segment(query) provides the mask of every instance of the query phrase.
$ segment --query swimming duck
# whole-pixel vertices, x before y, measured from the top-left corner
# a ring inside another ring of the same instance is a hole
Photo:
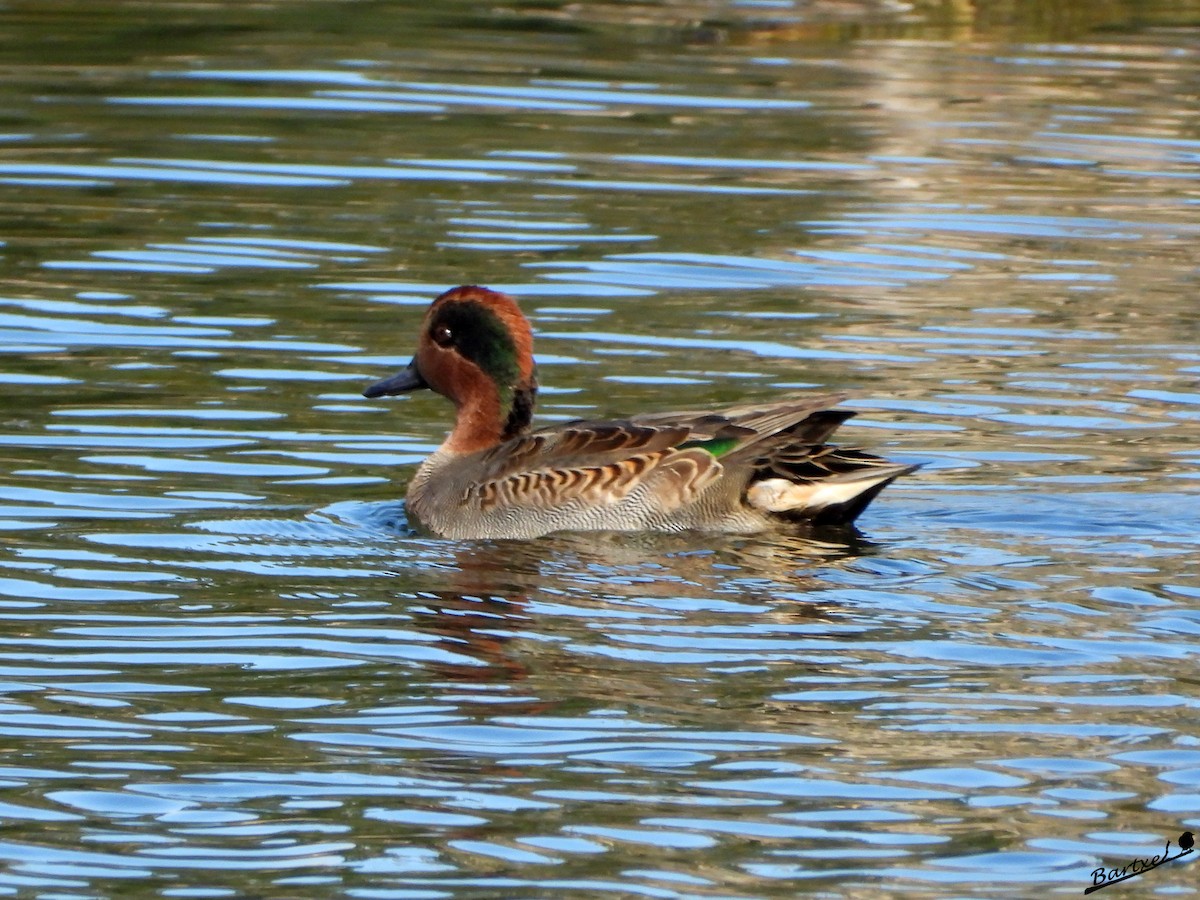
[[[854,412],[832,409],[845,395],[798,396],[722,409],[639,415],[619,420],[578,420],[531,430],[537,386],[531,326],[511,297],[481,286],[460,286],[437,296],[423,318],[415,357],[406,369],[363,390],[364,397],[375,398],[429,388],[451,400],[456,409],[455,425],[443,444],[420,465],[407,490],[409,523],[431,534],[455,539],[532,538],[558,531],[683,531],[758,532],[793,523],[849,525],[885,486],[918,466],[893,463],[860,450],[826,445],[825,440]]]

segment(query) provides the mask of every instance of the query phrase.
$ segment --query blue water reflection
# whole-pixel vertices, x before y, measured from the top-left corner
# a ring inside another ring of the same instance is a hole
[[[1200,745],[1190,667],[1200,650],[1196,421],[1195,244],[1195,35],[1184,12],[1144,3],[1138,14],[1170,27],[1051,34],[1043,21],[918,23],[925,9],[860,11],[774,4],[449,8],[344,4],[216,4],[200,14],[163,3],[88,11],[67,0],[40,17],[13,11],[6,69],[4,298],[0,298],[0,620],[0,731],[11,751],[0,767],[0,893],[51,898],[149,892],[165,896],[558,897],[992,896],[1085,889],[1098,865],[1119,866],[1200,825]],[[402,500],[406,478],[444,435],[452,410],[434,395],[366,402],[360,387],[410,359],[423,309],[433,295],[460,282],[483,282],[519,297],[537,332],[541,421],[732,403],[799,389],[852,394],[844,440],[925,466],[870,507],[859,535],[557,535],[535,542],[445,542],[411,534]],[[1141,875],[1134,891],[1195,892],[1185,862]],[[1112,10],[1071,6],[1077,29]]]

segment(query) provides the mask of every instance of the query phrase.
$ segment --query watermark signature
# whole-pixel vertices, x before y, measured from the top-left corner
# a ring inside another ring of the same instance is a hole
[[[1135,877],[1151,870],[1167,862],[1179,859],[1192,853],[1195,842],[1193,832],[1185,831],[1178,838],[1179,852],[1171,856],[1172,841],[1168,839],[1161,854],[1146,859],[1136,858],[1121,868],[1107,869],[1103,867],[1097,868],[1091,873],[1093,883],[1083,891],[1085,895],[1109,886]]]

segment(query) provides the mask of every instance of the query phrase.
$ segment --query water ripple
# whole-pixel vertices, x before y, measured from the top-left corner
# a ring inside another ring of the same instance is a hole
[[[14,750],[0,767],[0,894],[65,897],[130,892],[207,895],[768,897],[892,892],[941,897],[1084,890],[1097,866],[1119,866],[1200,824],[1200,738],[1189,671],[1200,649],[1196,444],[1195,235],[1194,41],[1186,27],[1131,29],[1116,5],[1073,5],[1052,22],[1016,12],[1001,34],[986,16],[922,26],[931,9],[821,12],[761,3],[691,10],[668,4],[418,10],[405,5],[223,5],[218,28],[177,4],[112,5],[101,14],[64,0],[61,16],[10,16],[6,65],[4,296],[1,300],[0,734]],[[450,405],[427,392],[368,403],[360,388],[409,361],[428,298],[465,280],[517,295],[537,334],[541,422],[768,400],[784,391],[847,392],[857,413],[837,438],[925,468],[891,487],[860,519],[861,535],[554,535],[539,541],[446,542],[412,534],[405,519],[405,483],[450,427]],[[1146,891],[1192,890],[1187,867],[1141,875]],[[1138,7],[1139,22],[1187,25],[1187,13],[1157,2]]]

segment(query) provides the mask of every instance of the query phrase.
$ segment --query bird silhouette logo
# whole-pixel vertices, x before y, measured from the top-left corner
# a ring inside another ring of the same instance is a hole
[[[1165,863],[1173,861],[1191,853],[1195,845],[1194,834],[1190,831],[1184,831],[1177,839],[1178,853],[1171,855],[1171,840],[1167,840],[1161,854],[1146,858],[1137,858],[1120,868],[1108,868],[1101,866],[1091,873],[1093,883],[1082,892],[1087,895],[1116,883],[1125,881],[1143,874]]]

